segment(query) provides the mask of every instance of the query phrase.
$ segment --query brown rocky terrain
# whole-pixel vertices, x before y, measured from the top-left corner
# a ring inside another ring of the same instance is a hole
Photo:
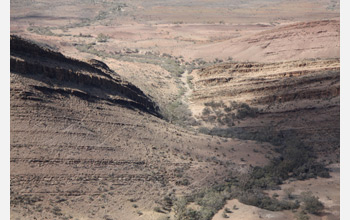
[[[64,0],[11,0],[11,35],[11,92],[11,219],[154,219],[158,220],[261,219],[339,219],[339,184],[340,47],[339,0],[272,0],[147,1],[81,0],[70,1]],[[306,190],[318,197],[325,207],[315,212],[307,211]],[[292,188],[292,196],[285,193]]]
[[[314,147],[328,159],[335,157],[339,152],[339,116],[340,70],[339,59],[315,59],[311,60],[290,61],[275,63],[227,63],[215,65],[193,72],[193,78],[194,90],[190,99],[190,107],[198,119],[202,119],[208,123],[210,127],[215,126],[225,128],[233,126],[236,132],[252,132],[256,134],[263,131],[276,132],[283,136],[291,132],[296,133],[297,138]],[[225,106],[232,106],[231,102],[245,103],[247,108],[238,110],[230,109],[225,109]],[[220,103],[217,107],[211,103],[213,102]],[[243,114],[240,118],[239,113]]]
[[[312,179],[305,181],[288,181],[281,185],[282,189],[269,191],[270,196],[276,196],[281,200],[286,199],[285,190],[292,188],[295,193],[295,198],[300,200],[304,191],[312,191],[327,206],[324,210],[322,215],[310,215],[309,219],[339,219],[339,171],[338,167],[340,150],[339,140],[340,132],[339,126],[340,120],[340,66],[339,59],[307,59],[309,60],[287,61],[275,63],[229,62],[215,65],[193,71],[192,76],[193,91],[189,97],[189,107],[197,120],[202,122],[199,129],[212,135],[268,142],[278,145],[287,140],[291,143],[304,144],[311,147],[318,156],[318,160],[331,165],[333,171],[330,179]],[[303,219],[298,213],[289,211],[277,212],[243,204],[236,199],[227,202],[224,208],[212,218],[216,220],[224,218],[231,219]]]
[[[51,219],[55,218],[92,219],[127,219],[154,219],[165,214],[152,211],[155,206],[163,207],[162,200],[166,195],[175,196],[192,192],[221,181],[233,172],[243,172],[251,165],[265,165],[268,161],[264,154],[270,150],[269,144],[262,149],[263,154],[254,152],[260,146],[252,141],[242,141],[196,134],[172,125],[159,118],[154,104],[139,90],[131,84],[121,80],[104,65],[96,61],[91,64],[65,57],[58,53],[37,46],[13,35],[11,41],[11,219]],[[248,155],[254,156],[255,160],[250,162],[242,161]],[[234,146],[235,154],[230,153]]]
[[[101,62],[96,60],[89,60],[90,64],[67,58],[62,55],[62,54],[48,50],[44,50],[35,44],[23,40],[15,36],[11,36],[11,71],[27,74],[33,73],[45,75],[49,78],[55,79],[63,83],[70,83],[81,84],[89,87],[89,90],[97,87],[103,90],[103,92],[88,93],[78,88],[66,89],[58,89],[50,87],[36,87],[36,89],[49,92],[56,92],[65,94],[71,94],[86,98],[112,99],[110,101],[118,103],[119,102],[128,104],[139,108],[150,113],[157,114],[157,109],[156,104],[151,101],[141,90],[129,83],[123,82],[117,74],[110,70],[108,66]],[[119,99],[113,98],[115,96],[124,98]],[[37,63],[39,59],[43,63]]]
[[[187,62],[199,58],[209,61],[216,59],[226,59],[230,57],[237,61],[268,61],[293,60],[303,58],[334,58],[339,56],[339,0],[314,1],[310,0],[300,0],[291,2],[286,0],[269,1],[265,0],[237,1],[222,0],[218,1],[195,1],[191,2],[180,0],[171,3],[155,1],[102,1],[98,0],[90,1],[77,0],[73,2],[62,0],[53,2],[48,0],[25,2],[18,0],[11,0],[11,33],[38,40],[52,44],[71,56],[81,58],[82,54],[76,52],[76,44],[88,45],[94,42],[100,33],[108,36],[108,40],[91,47],[109,53],[120,52],[124,49],[137,50],[141,53],[152,52],[166,53],[175,56],[182,56]]]
[[[211,45],[197,45],[192,48],[194,52],[188,52],[193,57],[207,57],[207,59],[215,59],[215,56],[220,55],[219,57],[225,59],[229,57],[236,61],[274,62],[285,60],[293,60],[309,58],[335,58],[339,57],[340,47],[339,48],[340,28],[340,24],[339,20],[316,20],[318,21],[296,22],[283,24],[276,27],[272,26],[267,26],[264,30],[238,36],[225,40],[217,42]]]

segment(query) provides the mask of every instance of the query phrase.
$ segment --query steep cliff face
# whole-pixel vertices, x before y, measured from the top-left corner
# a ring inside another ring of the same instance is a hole
[[[40,86],[41,91],[52,92],[64,92],[68,94],[88,97],[92,99],[104,99],[114,103],[118,103],[127,106],[139,109],[158,116],[158,108],[156,104],[143,93],[140,89],[128,82],[121,80],[119,76],[101,61],[93,60],[86,62],[81,61],[66,57],[62,54],[40,46],[32,42],[28,41],[16,36],[11,36],[10,48],[11,52],[10,69],[12,73],[19,74],[31,78],[37,79],[45,84]],[[92,90],[98,90],[98,92],[92,92]]]

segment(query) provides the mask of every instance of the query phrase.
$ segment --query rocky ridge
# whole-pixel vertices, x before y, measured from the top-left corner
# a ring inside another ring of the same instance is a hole
[[[56,88],[55,85],[35,86],[34,88],[43,92],[53,92],[64,93],[92,99],[104,99],[113,102],[127,105],[138,108],[155,115],[159,116],[157,105],[151,100],[138,88],[130,83],[123,80],[103,62],[96,60],[91,60],[84,62],[66,57],[60,53],[51,50],[47,48],[43,48],[36,44],[16,36],[11,36],[11,40],[10,44],[11,48],[11,72],[20,74],[24,74],[30,77],[35,77],[39,74],[54,80],[56,85],[69,83],[70,85],[64,88]],[[99,93],[90,91],[94,88],[98,89]]]

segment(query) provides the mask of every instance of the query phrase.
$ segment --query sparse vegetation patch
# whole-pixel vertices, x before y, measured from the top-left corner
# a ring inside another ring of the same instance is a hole
[[[255,117],[259,114],[259,110],[256,108],[251,108],[248,104],[244,103],[238,103],[234,101],[232,101],[227,105],[221,101],[222,102],[217,102],[213,101],[211,102],[205,103],[205,107],[202,112],[202,117],[203,121],[209,122],[212,123],[216,123],[220,125],[225,125],[230,127],[235,126],[235,122],[236,122],[247,117]]]

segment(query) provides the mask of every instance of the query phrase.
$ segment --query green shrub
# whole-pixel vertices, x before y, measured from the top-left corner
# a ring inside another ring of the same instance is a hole
[[[176,185],[181,185],[186,186],[190,185],[190,181],[186,178],[184,178],[184,179],[176,181]]]
[[[294,195],[293,197],[293,194],[295,190],[295,188],[291,187],[289,188],[284,189],[284,193],[285,193],[288,199],[293,199]]]
[[[324,208],[324,206],[322,202],[320,202],[318,197],[313,196],[311,192],[305,192],[307,193],[302,193],[302,200],[304,203],[304,208],[308,213],[315,214],[320,214],[320,213]]]
[[[220,210],[225,204],[225,199],[221,192],[217,192],[217,191],[212,190],[210,191],[205,192],[203,197],[199,198],[196,200],[199,205],[205,207],[209,207],[216,211],[216,210]]]
[[[154,212],[165,213],[161,208],[157,206],[158,207],[156,207],[152,210],[156,211]]]
[[[202,114],[206,116],[210,114],[211,112],[210,108],[206,107],[205,107],[202,112]]]
[[[232,212],[229,208],[225,208],[224,211],[226,213],[232,213]]]
[[[271,198],[263,193],[259,190],[256,190],[252,191],[243,191],[239,197],[239,201],[243,203],[248,205],[252,205],[260,208],[272,211],[278,211],[296,209],[299,207],[299,204],[296,202],[280,201],[274,198]]]
[[[310,219],[308,215],[303,211],[300,212],[295,216],[297,220],[309,220]]]
[[[164,202],[164,206],[168,207],[172,207],[173,205],[173,199],[171,197],[167,196],[165,196],[163,200]]]
[[[230,127],[234,126],[235,124],[235,120],[247,118],[245,117],[256,117],[259,112],[260,111],[256,108],[251,108],[248,104],[244,103],[230,102],[229,106],[223,103],[222,101],[218,102],[211,101],[211,102],[204,103],[205,107],[203,110],[202,114],[202,118],[204,121],[208,121],[212,123],[216,122],[222,125],[226,125]]]
[[[96,37],[97,42],[108,42],[106,41],[110,38],[108,36],[101,33],[97,36],[97,39]]]
[[[225,218],[229,218],[229,216],[224,212],[223,214],[222,212],[222,217]]]
[[[188,209],[187,209],[182,213],[181,214],[180,218],[177,219],[186,220],[201,220],[201,216],[199,212],[194,210],[190,208]]]
[[[41,35],[46,35],[51,36],[55,35],[51,30],[49,27],[33,26],[31,26],[27,28],[28,31],[34,33]]]

